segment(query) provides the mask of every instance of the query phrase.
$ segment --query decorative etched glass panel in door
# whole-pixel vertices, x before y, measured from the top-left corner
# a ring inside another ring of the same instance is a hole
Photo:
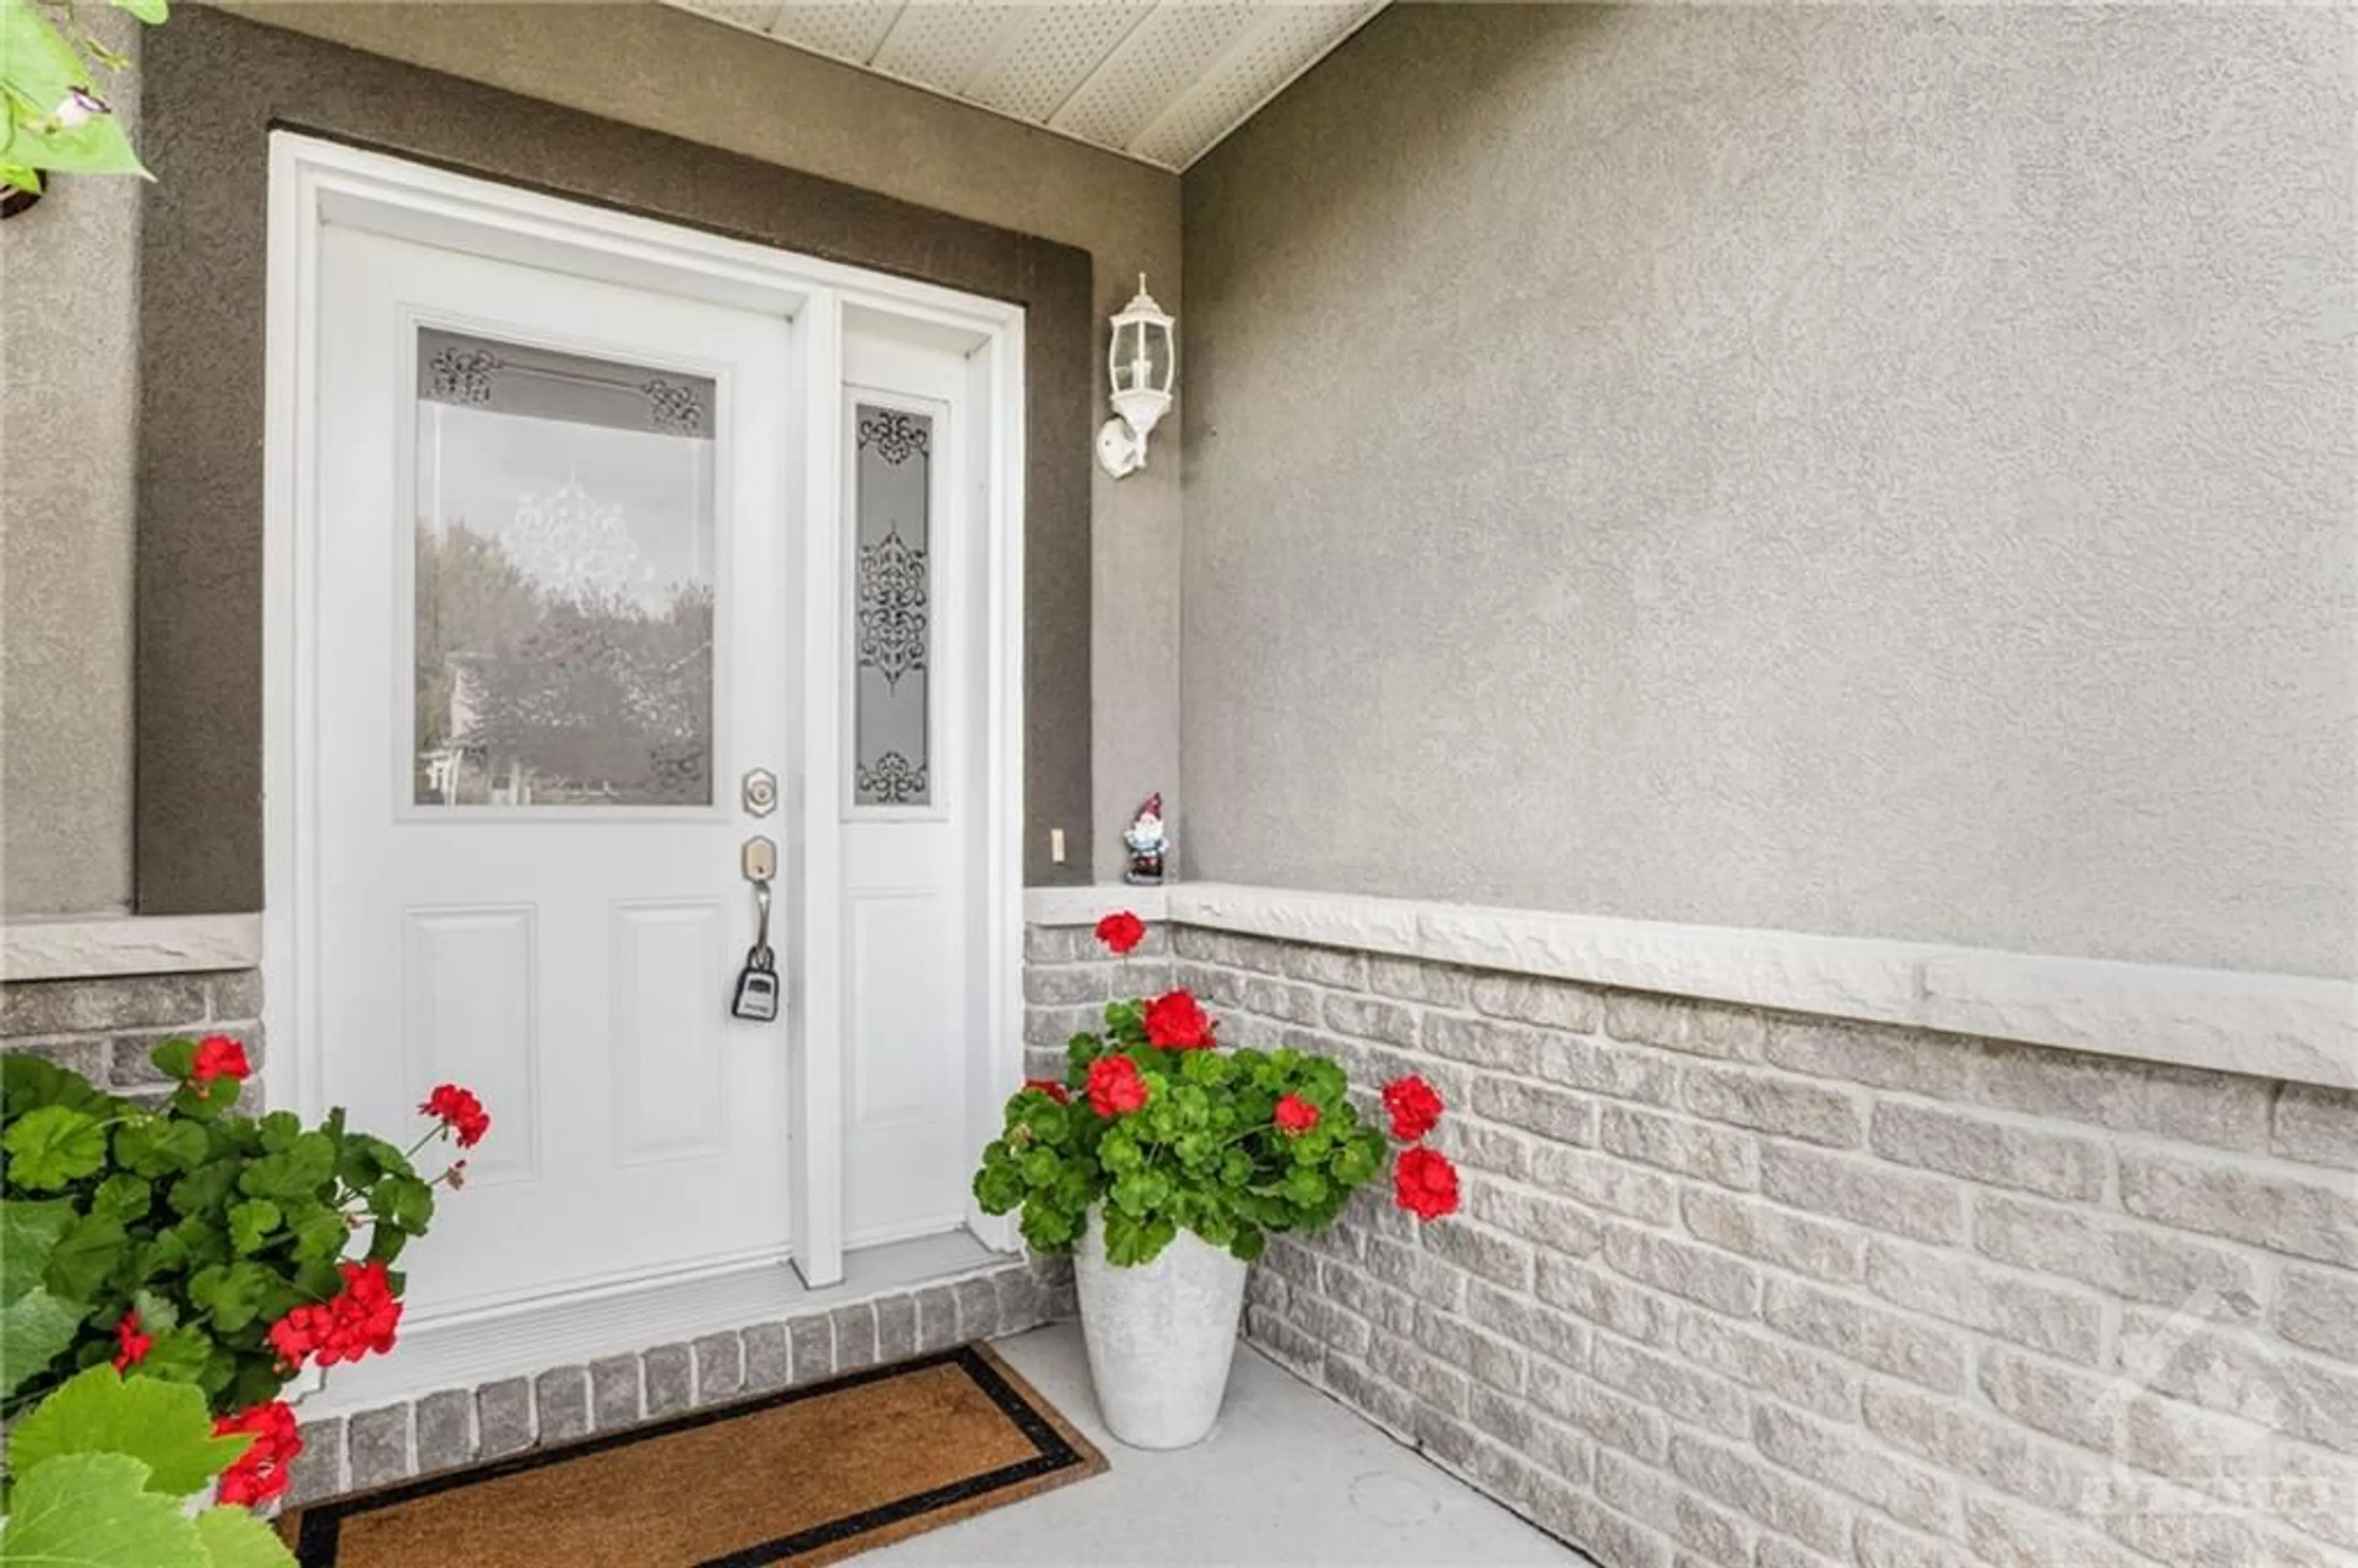
[[[930,692],[933,611],[931,514],[934,421],[929,416],[860,403],[855,406],[856,438],[853,503],[855,532],[855,654],[853,802],[859,807],[924,807],[933,804]]]
[[[713,379],[421,327],[417,336],[413,800],[419,806],[701,806],[713,803],[715,383]]]

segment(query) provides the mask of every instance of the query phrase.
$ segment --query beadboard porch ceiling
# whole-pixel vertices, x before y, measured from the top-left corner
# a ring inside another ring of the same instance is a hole
[[[1087,0],[1076,4],[1005,5],[979,0],[666,0],[667,4],[1173,171],[1183,171],[1379,11],[1387,0]]]

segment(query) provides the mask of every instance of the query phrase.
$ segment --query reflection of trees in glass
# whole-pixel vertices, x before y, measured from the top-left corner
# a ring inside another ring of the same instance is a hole
[[[456,523],[438,534],[429,524],[418,528],[417,706],[422,799],[480,802],[515,787],[539,804],[590,803],[649,804],[708,802],[713,595],[708,586],[676,585],[665,602],[652,608],[617,593],[554,593],[529,579],[495,541]]]

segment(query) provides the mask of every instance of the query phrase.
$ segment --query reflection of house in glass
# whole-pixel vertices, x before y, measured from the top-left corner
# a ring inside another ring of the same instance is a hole
[[[460,806],[705,804],[711,799],[713,384],[551,351],[466,338],[428,329],[420,332],[415,672],[418,804]]]

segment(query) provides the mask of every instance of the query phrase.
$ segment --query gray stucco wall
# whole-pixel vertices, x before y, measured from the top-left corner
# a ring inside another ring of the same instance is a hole
[[[133,475],[138,185],[126,180],[60,180],[38,207],[0,226],[0,900],[8,914],[117,909],[131,900]],[[137,29],[117,13],[92,13],[84,22],[114,49],[135,52]],[[127,116],[136,116],[135,94],[108,94]]]
[[[1388,12],[1186,177],[1185,872],[1200,878],[2243,968],[2347,976],[2358,946],[2358,456],[2353,450],[2353,15],[2247,7],[1712,9],[1417,5]]]
[[[89,181],[0,232],[6,277],[6,378],[0,410],[11,453],[49,452],[54,470],[38,476],[7,463],[5,631],[0,636],[0,718],[5,718],[5,910],[14,914],[118,907],[131,900],[132,431],[138,394],[134,334],[136,190]],[[239,6],[257,19],[1090,251],[1104,317],[1120,307],[1143,268],[1168,308],[1180,309],[1179,183],[1170,175],[675,11],[645,5],[333,5]],[[1169,461],[1117,486],[1099,474],[1093,484],[1092,635],[1094,825],[1098,871],[1119,868],[1119,825],[1145,793],[1177,793],[1178,464]],[[16,263],[66,257],[71,267],[36,289]],[[1183,411],[1174,409],[1160,433],[1175,454]],[[1094,429],[1071,433],[1084,449]]]

